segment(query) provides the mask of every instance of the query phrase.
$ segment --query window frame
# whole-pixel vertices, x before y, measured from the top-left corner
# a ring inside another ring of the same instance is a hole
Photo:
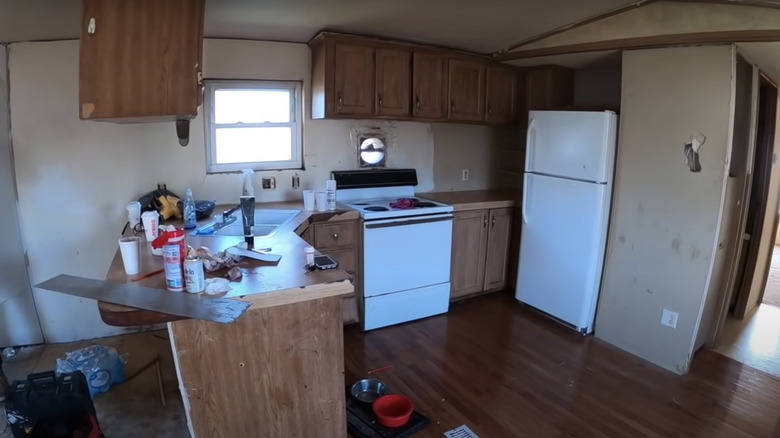
[[[303,125],[303,98],[302,93],[303,85],[302,81],[282,80],[204,80],[204,119],[206,151],[206,168],[208,174],[239,172],[243,169],[252,169],[258,171],[271,170],[302,169],[303,146],[302,141]],[[291,127],[291,159],[282,161],[230,163],[216,163],[216,131],[218,127]],[[274,89],[291,91],[290,123],[248,123],[216,124],[215,119],[215,112],[214,101],[215,91],[225,89]]]

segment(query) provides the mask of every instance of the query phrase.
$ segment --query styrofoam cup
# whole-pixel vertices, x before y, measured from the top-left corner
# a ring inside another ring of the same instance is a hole
[[[319,191],[315,193],[315,198],[316,210],[319,211],[326,211],[327,207],[327,199],[326,192],[322,191]]]
[[[135,229],[140,222],[141,214],[141,206],[138,201],[134,201],[127,204],[126,208],[127,212],[128,221],[132,229]]]
[[[140,274],[140,238],[134,236],[132,237],[126,237],[120,238],[118,242],[124,267],[126,275],[130,276]]]
[[[146,211],[141,216],[145,233],[146,241],[151,242],[157,238],[158,234],[159,220],[159,216],[158,212],[154,211]]]
[[[314,211],[315,207],[315,190],[303,190],[303,198],[304,206],[305,210],[310,211]]]

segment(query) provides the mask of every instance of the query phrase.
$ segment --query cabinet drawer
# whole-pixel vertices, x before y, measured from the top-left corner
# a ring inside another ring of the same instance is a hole
[[[314,245],[318,250],[323,251],[332,248],[344,248],[356,245],[357,238],[357,226],[356,222],[344,222],[338,223],[316,224],[314,230]]]
[[[343,270],[350,274],[355,275],[357,266],[356,259],[356,250],[352,249],[347,250],[327,252],[326,254],[332,257],[335,261],[339,263],[339,269]]]

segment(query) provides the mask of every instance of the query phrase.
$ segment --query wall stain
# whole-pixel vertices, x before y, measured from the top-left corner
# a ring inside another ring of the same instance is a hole
[[[696,247],[691,247],[691,257],[690,255],[691,260],[695,260],[699,258],[701,255],[701,254],[700,250]]]
[[[646,291],[647,293],[652,295],[654,292],[650,289],[646,289]]]
[[[638,205],[638,207],[637,212],[639,216],[643,216],[644,214],[644,209],[642,201],[640,201]]]
[[[680,252],[681,242],[679,236],[672,240],[671,245],[671,247],[674,249],[675,253],[679,254]]]
[[[633,278],[633,284],[637,284],[638,280],[638,279],[635,275]]]
[[[625,243],[626,239],[627,238],[623,235],[620,235],[618,238],[618,239],[621,244]]]

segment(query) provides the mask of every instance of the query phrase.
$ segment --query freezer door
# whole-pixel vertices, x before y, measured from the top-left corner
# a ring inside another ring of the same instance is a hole
[[[611,112],[543,111],[530,111],[527,135],[526,162],[526,171],[536,173],[590,181],[602,182],[611,181],[615,153],[617,116]]]
[[[604,259],[610,195],[610,186],[531,174],[525,174],[522,219],[521,244],[516,294],[518,300],[545,312],[573,326],[584,333],[591,333],[593,324]]]

